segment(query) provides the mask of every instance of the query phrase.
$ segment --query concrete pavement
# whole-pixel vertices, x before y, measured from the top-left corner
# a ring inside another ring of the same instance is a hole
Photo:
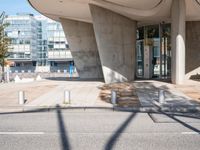
[[[100,93],[101,88],[104,84],[103,82],[93,81],[85,81],[75,80],[71,81],[57,80],[45,80],[29,83],[22,83],[14,84],[16,83],[2,84],[0,86],[0,111],[15,111],[17,107],[19,111],[20,110],[27,110],[31,107],[39,107],[48,108],[55,107],[58,105],[64,107],[98,107],[113,108],[109,100],[105,101],[101,100]],[[198,100],[191,96],[188,91],[198,91],[200,88],[200,83],[191,81],[186,82],[185,85],[174,85],[166,82],[154,81],[149,80],[147,81],[137,81],[128,84],[133,84],[136,90],[137,95],[139,99],[141,106],[130,107],[139,110],[144,107],[156,109],[155,102],[158,102],[158,91],[161,89],[165,91],[165,103],[159,106],[165,108],[169,111],[177,111],[177,107],[184,106],[183,111],[187,110],[187,108],[191,108],[191,110],[200,111]],[[22,106],[18,105],[18,90],[24,90],[27,99],[26,104]],[[64,91],[68,89],[71,93],[71,104],[64,104]],[[196,97],[200,97],[200,93],[195,92]]]
[[[72,111],[56,109],[58,110],[48,112],[10,113],[1,114],[0,117],[1,122],[0,129],[0,149],[13,150],[11,149],[20,150],[42,150],[46,149],[51,150],[77,150],[101,150],[99,149],[108,150],[147,150],[178,150],[176,149],[185,150],[198,150],[200,146],[200,131],[200,114],[175,114],[151,113],[122,112],[104,111],[76,110]]]
[[[27,106],[54,106],[58,105],[62,106],[79,107],[101,107],[109,107],[113,106],[111,104],[100,101],[99,96],[100,89],[98,87],[102,85],[104,83],[100,82],[96,81],[97,82],[91,81],[67,81],[63,82],[59,82],[57,86],[53,89],[52,90],[45,93],[40,96],[32,101],[24,105]],[[70,91],[70,104],[64,104],[64,91],[67,91],[65,90]]]
[[[19,104],[18,106],[18,93],[20,90],[25,91],[25,96],[27,100],[24,106],[45,107],[49,107],[58,105],[62,106],[66,106],[64,103],[64,92],[65,90],[69,90],[71,94],[71,102],[70,106],[73,107],[81,107],[88,106],[95,107],[93,106],[106,107],[111,107],[112,105],[104,102],[99,99],[99,93],[100,91],[99,86],[103,85],[103,82],[97,81],[66,81],[46,80],[42,80],[44,81],[39,81],[28,83],[15,83],[1,84],[0,87],[0,105],[1,107],[5,107],[20,106]]]
[[[200,102],[200,101],[199,101],[188,95],[187,94],[187,93],[182,90],[181,91],[181,87],[185,87],[192,88],[192,87],[187,85],[183,85],[179,86],[164,82],[149,80],[147,81],[137,81],[133,83],[136,88],[139,99],[142,106],[155,106],[154,101],[159,101],[159,92],[160,90],[164,90],[165,104],[164,102],[163,106],[170,106],[174,107],[179,106],[199,106]],[[193,85],[195,84],[200,86],[200,84],[198,83],[193,83]],[[200,98],[200,93],[199,96]]]

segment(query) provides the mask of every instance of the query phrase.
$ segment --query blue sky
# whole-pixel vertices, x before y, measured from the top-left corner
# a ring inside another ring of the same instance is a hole
[[[39,14],[38,12],[33,9],[30,5],[27,0],[0,0],[0,14],[3,11],[7,12],[6,13],[6,15],[15,15],[17,13],[26,13]]]

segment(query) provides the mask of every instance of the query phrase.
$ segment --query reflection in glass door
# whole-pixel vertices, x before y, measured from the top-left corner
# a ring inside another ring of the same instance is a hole
[[[159,78],[160,76],[160,42],[159,44],[160,40],[159,39],[155,39],[154,42],[154,44],[152,50],[152,78]]]
[[[136,53],[137,59],[136,63],[137,65],[136,76],[139,78],[144,78],[148,79],[155,78],[160,79],[169,78],[171,75],[171,55],[170,34],[170,24],[162,24],[160,25],[154,25],[142,27],[138,28],[137,33],[137,49]]]
[[[161,74],[161,78],[170,78],[171,76],[171,43],[170,45],[171,37],[171,29],[170,24],[162,24],[160,25],[161,33],[161,39],[160,37],[161,43],[161,71],[160,69]]]
[[[137,45],[136,43],[137,47],[137,69],[136,76],[138,77],[142,77],[144,74],[144,59],[143,61],[144,57],[144,45],[143,40],[139,40],[141,41],[137,41]]]

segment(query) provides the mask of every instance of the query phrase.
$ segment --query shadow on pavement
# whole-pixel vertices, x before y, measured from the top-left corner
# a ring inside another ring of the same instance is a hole
[[[185,93],[179,90],[180,92],[180,93],[178,94],[174,94],[176,93],[166,85],[156,86],[153,83],[149,82],[145,81],[147,82],[136,82],[132,83],[136,86],[136,91],[145,95],[148,95],[149,98],[148,98],[147,102],[151,102],[150,98],[151,99],[155,99],[154,100],[158,101],[159,97],[159,92],[160,90],[164,90],[165,99],[168,105],[172,105],[174,106],[179,105],[179,106],[183,105],[187,106],[191,105],[196,106],[200,105],[200,101],[193,99],[188,100],[186,97],[188,97]],[[181,94],[180,94],[181,93],[183,93],[183,95]],[[184,94],[186,96],[183,96]]]
[[[130,111],[129,112],[133,112],[127,118],[125,121],[123,121],[121,125],[117,128],[113,135],[109,138],[104,146],[103,150],[112,150],[119,140],[122,133],[126,130],[138,113],[143,113],[147,114],[150,112]],[[57,107],[54,109],[50,111],[52,112],[56,112],[57,116],[58,128],[59,126],[60,139],[61,149],[64,150],[70,150],[72,149],[70,144],[68,135],[67,131],[67,127],[65,126],[64,119],[62,115],[62,114],[66,109],[61,108],[58,104]],[[200,130],[179,119],[175,118],[180,116],[183,117],[191,118],[200,119],[200,115],[198,112],[195,117],[195,113],[191,114],[180,113],[176,113],[159,111],[157,112],[151,112],[149,113],[156,114],[163,114],[172,119],[178,123],[179,123],[185,127],[199,134],[200,134]],[[4,113],[0,113],[0,115],[4,115],[8,114],[12,115],[13,114],[28,113],[32,113],[47,112],[49,111],[44,111],[44,109],[36,109],[36,110],[21,112]],[[94,109],[98,109],[96,106]],[[114,111],[110,111],[111,114]],[[118,112],[123,112],[121,110]],[[85,111],[84,109],[81,110]],[[128,111],[123,111],[126,112]],[[91,107],[90,109],[92,109]]]
[[[57,106],[57,110],[56,110],[58,122],[60,134],[60,138],[61,144],[63,150],[70,150],[71,148],[69,141],[69,140],[66,129],[63,119],[61,110],[58,104]]]
[[[176,117],[175,115],[171,115],[164,112],[161,112],[164,114],[168,117],[179,123],[185,127],[199,134],[200,134],[200,130],[190,125],[185,122],[184,122],[181,120],[177,118]],[[198,119],[199,119],[199,118],[198,117]]]
[[[112,150],[115,145],[120,137],[121,133],[125,130],[133,119],[135,117],[136,113],[132,113],[120,126],[117,130],[116,129],[114,136],[113,134],[111,138],[110,136],[110,138],[106,144],[104,149],[107,150]]]

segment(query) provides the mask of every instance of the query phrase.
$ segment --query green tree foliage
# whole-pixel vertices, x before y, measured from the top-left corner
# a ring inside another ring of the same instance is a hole
[[[4,22],[5,14],[3,11],[0,16],[0,64],[2,67],[2,81],[6,80],[5,79],[4,66],[5,66],[6,58],[9,56],[8,53],[9,48],[10,44],[10,38],[5,35],[5,29],[9,24]]]

